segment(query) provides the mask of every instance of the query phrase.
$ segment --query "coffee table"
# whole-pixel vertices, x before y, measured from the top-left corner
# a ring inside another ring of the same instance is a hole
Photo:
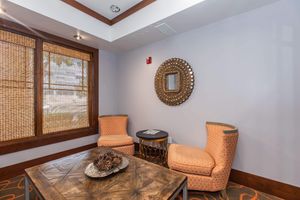
[[[52,199],[56,200],[69,199],[97,199],[106,200],[110,199],[119,200],[128,200],[132,199],[137,200],[158,199],[160,200],[175,199],[182,190],[183,193],[183,199],[187,200],[187,176],[160,166],[132,156],[126,155],[116,151],[114,152],[121,154],[129,159],[129,165],[124,171],[102,179],[91,179],[84,174],[85,167],[94,160],[100,152],[102,153],[113,150],[103,147],[98,147],[56,160],[52,161],[26,169],[25,184],[25,199],[29,200],[29,185],[32,185],[40,199]]]

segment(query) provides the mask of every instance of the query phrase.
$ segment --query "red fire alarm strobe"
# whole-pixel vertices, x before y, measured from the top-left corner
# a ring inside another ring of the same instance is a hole
[[[151,64],[152,62],[152,57],[147,57],[146,60],[146,64]]]

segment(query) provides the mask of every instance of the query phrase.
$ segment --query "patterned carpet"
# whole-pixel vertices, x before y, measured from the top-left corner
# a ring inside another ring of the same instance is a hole
[[[280,200],[279,198],[260,192],[244,186],[233,183],[229,183],[227,190],[227,194],[229,199],[236,200]],[[24,200],[24,176],[20,175],[11,179],[0,182],[0,200]],[[219,193],[213,193],[194,191],[189,191],[189,199],[192,200],[222,200],[222,199]],[[30,189],[31,193],[30,195],[32,200],[38,200],[31,188]],[[180,197],[178,197],[178,200],[183,199]]]
[[[24,175],[21,175],[16,177],[3,181],[0,182],[0,200],[21,200],[25,199],[24,196]],[[33,193],[32,190],[31,186],[30,189],[30,196],[32,196],[31,200],[35,200],[37,199]]]

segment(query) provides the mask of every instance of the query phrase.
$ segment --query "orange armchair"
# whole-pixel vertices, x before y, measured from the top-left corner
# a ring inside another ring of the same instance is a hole
[[[128,116],[126,115],[107,115],[105,116],[100,116],[99,119],[99,128],[100,136],[97,142],[98,146],[105,146],[122,152],[131,155],[135,154],[134,153],[134,142],[132,137],[128,136],[127,129],[128,120]]]
[[[224,191],[226,188],[231,169],[232,163],[234,158],[238,137],[238,130],[233,126],[227,124],[211,122],[207,122],[206,125],[208,137],[207,138],[207,144],[204,150],[196,147],[192,147],[176,144],[172,144],[169,146],[168,157],[168,162],[169,168],[180,172],[184,174],[188,177],[188,189],[192,190],[211,191],[213,192],[218,191]]]

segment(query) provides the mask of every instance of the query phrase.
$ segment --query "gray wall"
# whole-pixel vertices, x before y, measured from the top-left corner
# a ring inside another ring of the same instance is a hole
[[[296,170],[300,169],[300,159],[298,155],[300,147],[297,143],[300,139],[297,129],[297,123],[300,119],[300,109],[299,105],[300,95],[299,86],[300,68],[300,38],[300,2],[296,0],[282,0],[274,4],[185,33],[164,40],[126,53],[119,56],[100,50],[100,74],[99,93],[100,114],[128,113],[130,117],[130,134],[134,135],[137,130],[149,128],[163,129],[169,132],[174,142],[195,146],[204,147],[206,142],[205,121],[217,121],[230,123],[235,125],[241,130],[236,157],[233,168],[240,170],[295,185],[300,186],[300,174]],[[159,65],[165,60],[172,57],[179,57],[185,59],[192,65],[196,78],[196,86],[192,95],[188,101],[177,107],[169,107],[160,102],[154,91],[154,76]],[[95,135],[73,140],[0,156],[0,168],[6,166],[96,142],[98,135]],[[145,65],[146,56],[153,56],[153,65]]]
[[[117,99],[118,91],[118,85],[116,80],[117,74],[117,59],[115,54],[105,51],[100,51],[99,64],[100,62],[99,83],[99,110],[101,115],[112,114],[118,114],[118,109],[117,105],[118,105]]]
[[[195,146],[204,147],[206,142],[205,121],[215,121],[224,122],[236,125],[240,131],[238,146],[233,168],[290,184],[300,186],[300,159],[299,155],[300,147],[299,142],[300,138],[297,124],[300,120],[300,109],[299,105],[300,95],[299,87],[300,81],[300,2],[296,0],[284,0],[195,30],[171,37],[162,41],[128,52],[118,57],[118,67],[119,111],[130,115],[130,134],[135,136],[135,132],[141,129],[154,128],[168,131],[175,142]],[[157,97],[154,90],[154,76],[159,65],[165,60],[173,57],[177,57],[187,60],[193,68],[196,80],[194,92],[188,101],[178,107],[170,107],[163,104]],[[145,65],[146,56],[153,56],[153,65]]]
[[[117,87],[114,80],[116,76],[116,59],[114,54],[100,50],[99,57],[100,62],[99,71],[99,102],[100,106],[99,110],[99,114],[105,114],[116,113],[116,89]],[[3,155],[0,156],[0,168],[33,159],[60,152],[89,144],[96,143],[99,136],[97,135],[93,135],[85,137],[76,139],[44,146],[40,147],[17,152]]]

